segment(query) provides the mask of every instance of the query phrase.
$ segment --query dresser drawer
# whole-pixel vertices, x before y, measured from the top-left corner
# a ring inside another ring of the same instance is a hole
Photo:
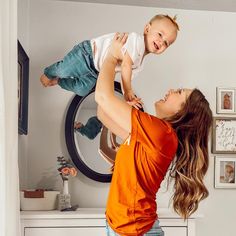
[[[64,228],[25,228],[24,236],[71,236],[75,235],[78,236],[106,236],[106,228],[104,227],[88,227],[70,228],[66,228],[62,227]]]

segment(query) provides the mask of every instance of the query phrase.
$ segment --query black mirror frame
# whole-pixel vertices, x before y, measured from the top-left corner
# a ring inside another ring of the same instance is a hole
[[[65,125],[65,133],[66,145],[71,158],[73,162],[78,169],[82,173],[89,178],[99,182],[111,182],[112,174],[105,174],[99,173],[93,170],[86,165],[83,161],[78,152],[76,148],[74,136],[74,125],[76,114],[80,105],[88,95],[96,91],[94,87],[87,95],[83,97],[78,95],[75,95],[69,106],[66,116]],[[115,91],[116,91],[122,94],[120,82],[115,81]]]

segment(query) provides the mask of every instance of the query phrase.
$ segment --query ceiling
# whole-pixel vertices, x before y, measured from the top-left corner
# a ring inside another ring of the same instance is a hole
[[[200,10],[215,11],[236,12],[236,0],[62,0],[65,1],[83,2],[94,3],[114,4],[123,5],[151,7],[166,8],[184,9],[189,10]]]

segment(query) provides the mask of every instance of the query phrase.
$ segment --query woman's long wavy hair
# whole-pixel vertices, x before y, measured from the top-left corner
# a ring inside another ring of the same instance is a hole
[[[209,194],[203,180],[208,168],[209,163],[208,148],[208,141],[209,133],[212,125],[213,115],[208,102],[203,94],[198,89],[194,89],[188,98],[181,110],[175,115],[167,119],[172,125],[178,137],[178,146],[175,160],[172,164],[172,167],[169,175],[175,179],[174,184],[173,205],[175,211],[186,220],[193,212],[197,210],[200,201],[206,198]]]

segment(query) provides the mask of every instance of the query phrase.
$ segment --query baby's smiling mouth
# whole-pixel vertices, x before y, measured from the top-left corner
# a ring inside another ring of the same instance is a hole
[[[157,49],[155,50],[159,50],[159,49],[158,45],[154,42],[154,47]]]

